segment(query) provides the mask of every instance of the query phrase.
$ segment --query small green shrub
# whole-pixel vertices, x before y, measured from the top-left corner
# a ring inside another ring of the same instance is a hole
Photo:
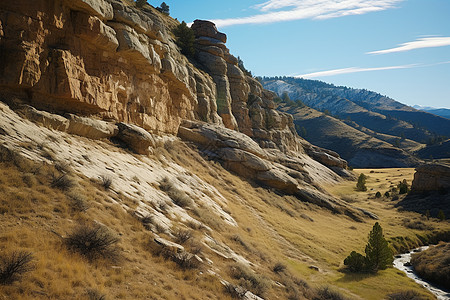
[[[397,187],[399,190],[399,194],[404,194],[408,193],[409,189],[409,188],[408,184],[406,180],[404,180],[398,184]]]
[[[376,192],[375,197],[377,198],[381,198],[381,194],[378,190],[378,192]]]
[[[442,209],[440,210],[439,211],[437,217],[440,221],[442,221],[446,220],[446,217]]]
[[[344,260],[344,265],[348,266],[349,270],[353,272],[361,272],[366,270],[366,259],[362,254],[355,252],[357,251],[352,251],[348,257]]]
[[[389,196],[390,198],[390,194],[387,190],[384,194],[384,197],[388,198]]]

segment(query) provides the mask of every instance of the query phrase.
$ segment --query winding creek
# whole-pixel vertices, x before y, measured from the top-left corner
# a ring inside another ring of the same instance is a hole
[[[423,251],[429,248],[429,246],[425,246],[410,251],[410,252],[399,255],[394,259],[394,267],[406,273],[406,275],[414,280],[419,284],[423,286],[436,296],[440,300],[446,300],[450,299],[450,292],[441,289],[437,287],[425,280],[419,277],[414,271],[413,267],[410,265],[411,255],[412,254],[419,251]]]

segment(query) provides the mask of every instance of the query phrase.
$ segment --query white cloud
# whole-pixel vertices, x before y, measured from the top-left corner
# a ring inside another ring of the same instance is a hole
[[[412,64],[408,65],[390,66],[384,67],[366,68],[354,67],[338,69],[323,71],[294,76],[294,77],[299,78],[311,78],[324,77],[345,74],[363,72],[376,71],[389,70],[400,69],[404,69],[411,68],[419,66],[418,64]]]
[[[449,46],[450,44],[450,37],[423,37],[425,38],[420,38],[414,41],[401,44],[397,47],[384,50],[380,50],[376,51],[368,52],[365,54],[384,54],[391,53],[408,51],[416,49],[436,47]]]
[[[365,14],[371,12],[384,10],[392,8],[398,3],[405,0],[271,0],[252,7],[261,11],[262,13],[251,16],[239,18],[221,19],[210,20],[220,27],[243,24],[255,24],[270,23],[303,19],[326,19],[352,15],[356,15]]]

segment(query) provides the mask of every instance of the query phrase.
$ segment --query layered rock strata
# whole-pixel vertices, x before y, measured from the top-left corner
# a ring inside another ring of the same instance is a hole
[[[292,115],[277,111],[273,99],[275,94],[264,89],[256,79],[245,75],[238,65],[238,61],[226,46],[227,35],[219,32],[212,22],[196,20],[192,26],[196,39],[196,63],[202,70],[194,66],[179,50],[170,31],[177,25],[176,21],[148,6],[140,9],[119,0],[37,0],[31,4],[25,0],[1,3],[0,13],[0,99],[14,106],[24,116],[46,127],[94,139],[117,138],[139,154],[148,154],[155,143],[155,136],[162,133],[178,134],[185,140],[197,142],[210,157],[219,157],[227,168],[247,178],[338,212],[349,211],[346,206],[322,191],[321,184],[339,182],[341,176],[349,176],[345,162],[336,153],[312,146],[296,135]]]
[[[156,10],[149,8],[140,10],[116,0],[93,1],[89,0],[41,0],[33,1],[19,0],[2,2],[0,6],[0,95],[4,101],[10,102],[16,97],[43,109],[63,113],[68,112],[87,115],[96,115],[104,119],[112,119],[138,125],[149,131],[156,132],[176,133],[181,119],[199,119],[213,123],[222,123],[217,114],[215,85],[209,75],[193,67],[179,51],[168,31],[176,24],[174,20],[162,16]]]

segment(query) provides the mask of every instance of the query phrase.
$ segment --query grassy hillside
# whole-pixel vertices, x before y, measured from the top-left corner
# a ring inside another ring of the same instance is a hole
[[[324,148],[330,149],[340,154],[340,156],[347,160],[350,166],[357,167],[407,167],[416,165],[418,161],[406,152],[394,146],[393,144],[406,149],[416,149],[422,147],[422,145],[410,140],[377,133],[359,126],[359,130],[347,124],[347,123],[306,106],[301,107],[289,105],[285,103],[281,102],[278,109],[289,113],[293,115],[296,128],[300,135],[311,143]]]
[[[214,162],[204,160],[194,149],[179,141],[168,141],[148,158],[137,156],[106,141],[93,141],[65,134],[60,137],[53,133],[54,141],[48,140],[44,146],[18,140],[8,140],[8,146],[16,150],[11,152],[3,146],[0,165],[0,208],[1,212],[0,255],[4,257],[17,250],[31,252],[33,269],[12,284],[0,285],[1,294],[8,299],[98,299],[103,294],[108,299],[227,299],[231,296],[219,281],[224,280],[241,285],[266,298],[323,299],[324,287],[329,287],[349,299],[381,299],[387,294],[407,289],[414,290],[431,299],[431,295],[395,269],[389,269],[374,275],[352,275],[341,271],[343,259],[353,250],[362,251],[374,221],[368,219],[361,224],[341,215],[335,215],[314,205],[300,202],[294,197],[277,194],[231,174]],[[412,181],[413,169],[393,169],[389,170],[355,170],[368,175],[368,192],[354,192],[355,182],[344,182],[340,185],[326,187],[329,191],[355,206],[376,213],[388,239],[395,241],[396,247],[412,247],[421,242],[416,235],[425,236],[433,231],[450,230],[449,224],[425,219],[418,214],[399,211],[392,206],[397,202],[391,198],[375,198],[374,193],[392,190],[400,180]],[[117,256],[91,259],[67,247],[67,239],[82,225],[95,226],[96,223],[105,226],[119,241],[113,246]],[[180,243],[186,230],[190,237],[182,243],[186,250],[197,253],[204,263],[188,267],[161,251],[153,240],[157,236]],[[164,202],[166,198],[159,172],[160,165],[167,171],[164,176],[174,178],[172,188],[178,190],[196,204],[183,210],[187,215],[181,212],[178,205]],[[113,176],[109,185],[100,175],[101,165],[96,152],[101,150],[116,173],[125,168],[138,171],[122,179]],[[154,195],[161,202],[155,208],[155,214],[142,219],[136,218],[136,211],[143,204],[154,205],[144,199],[147,186],[154,188]],[[214,203],[237,223],[229,222],[186,189],[191,184]],[[52,144],[56,142],[66,143],[73,155],[74,160],[61,161],[62,153]],[[83,157],[72,152],[81,145],[91,150]],[[41,162],[34,162],[22,156],[43,154]],[[90,171],[90,178],[79,171],[78,160]],[[417,222],[426,224],[426,229],[417,229],[409,224]],[[131,162],[136,160],[146,162],[136,169]],[[130,159],[130,165],[119,165],[120,159]],[[161,212],[171,223],[162,223]],[[141,174],[152,174],[156,177],[142,178]],[[63,174],[67,180],[58,180]]]

